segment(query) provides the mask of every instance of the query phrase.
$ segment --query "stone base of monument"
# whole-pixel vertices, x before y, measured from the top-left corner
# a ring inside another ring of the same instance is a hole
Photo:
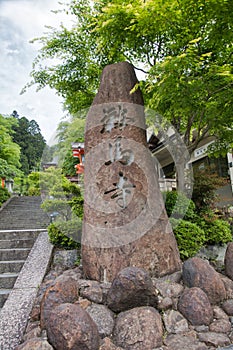
[[[102,283],[97,281],[84,279],[82,268],[78,267],[64,271],[58,269],[49,271],[39,291],[38,297],[31,314],[24,341],[16,350],[71,350],[75,349],[98,350],[212,350],[232,350],[233,336],[233,280],[222,274],[217,273],[207,260],[195,257],[187,260],[183,265],[183,270],[160,278],[151,278],[146,270],[136,267],[128,267],[119,272],[112,283]],[[233,244],[229,242],[225,260],[225,265],[228,270],[233,265]]]
[[[174,272],[180,270],[181,264],[180,265],[179,255],[174,236],[172,232],[161,232],[159,221],[157,227],[152,229],[145,235],[139,239],[123,246],[118,247],[106,248],[91,247],[83,245],[82,250],[83,263],[85,267],[85,277],[103,282],[111,282],[120,270],[129,266],[135,266],[146,269],[149,273],[151,277],[160,277]]]

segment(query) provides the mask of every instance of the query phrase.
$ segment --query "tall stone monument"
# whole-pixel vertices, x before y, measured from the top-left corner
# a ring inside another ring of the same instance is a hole
[[[158,179],[153,160],[146,143],[146,134],[145,119],[142,95],[140,89],[132,90],[137,82],[136,76],[132,65],[126,62],[105,66],[102,75],[99,90],[87,115],[85,135],[85,168],[84,181],[85,189],[83,234],[82,235],[82,259],[84,272],[87,278],[102,281],[111,281],[120,270],[128,266],[135,266],[144,268],[153,276],[159,277],[179,270],[181,266],[178,248],[164,206],[158,183]]]

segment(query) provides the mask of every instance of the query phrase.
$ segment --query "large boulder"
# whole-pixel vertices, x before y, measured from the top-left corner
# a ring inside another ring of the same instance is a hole
[[[229,242],[231,243],[228,243],[227,248],[225,255],[224,264],[225,262],[225,272],[228,277],[232,280],[233,280],[233,242]]]
[[[202,289],[207,295],[211,304],[217,304],[222,301],[226,298],[226,292],[224,284],[220,276],[209,263],[207,260],[203,260],[197,257],[188,259],[184,262],[183,267],[183,280],[185,284],[189,287],[198,287]]]
[[[62,304],[54,308],[51,312],[48,321],[47,326],[47,330],[48,340],[56,350],[98,350],[100,343],[100,339],[97,326],[88,313],[79,306],[75,304],[70,304]]]
[[[80,296],[89,300],[95,303],[102,303],[103,299],[103,291],[99,282],[97,281],[81,279],[78,282],[78,291]]]
[[[96,324],[100,335],[102,339],[103,338],[111,335],[114,327],[115,316],[113,312],[106,307],[105,305],[97,304],[93,303],[93,304],[87,307],[86,310]]]
[[[226,334],[214,332],[202,332],[204,333],[199,333],[198,336],[199,340],[207,344],[210,348],[211,350],[211,346],[217,348],[218,348],[221,346],[226,346],[231,344],[231,342],[229,338]]]
[[[113,335],[114,343],[119,346],[126,350],[138,350],[153,349],[162,345],[163,333],[163,327],[161,317],[157,310],[152,307],[139,307],[120,313],[117,318],[115,327]]]
[[[213,311],[210,303],[208,298],[206,294],[201,288],[194,287],[184,291],[180,298],[178,303],[178,307],[179,311],[183,314],[185,318],[187,318],[192,325],[209,325],[213,319]]]
[[[223,310],[228,314],[226,315],[233,316],[233,299],[229,299],[225,301],[224,302],[222,305]]]
[[[143,269],[135,267],[127,267],[119,272],[112,283],[112,284],[107,296],[107,301],[108,307],[112,310],[116,312],[124,311],[135,307],[144,306],[156,306],[158,300],[156,290],[150,277],[148,273]]]
[[[177,334],[178,333],[184,333],[188,331],[189,329],[188,322],[183,316],[181,313],[175,310],[169,310],[163,313],[163,319],[165,328],[168,334],[171,333]]]
[[[78,297],[77,292],[77,283],[74,278],[67,276],[60,275],[55,281],[53,285],[46,290],[42,299],[40,307],[41,321],[41,327],[42,329],[46,328],[47,320],[49,316],[51,311],[57,306],[63,303],[72,303],[76,301]]]

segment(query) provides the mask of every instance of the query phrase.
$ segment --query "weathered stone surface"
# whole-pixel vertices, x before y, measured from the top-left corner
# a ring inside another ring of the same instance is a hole
[[[229,320],[229,318],[227,314],[223,311],[223,309],[218,306],[214,306],[213,309],[213,318],[219,320],[223,319],[224,320]]]
[[[171,283],[180,283],[180,282],[182,279],[182,271],[180,270],[181,271],[177,271],[171,274],[167,275],[157,278],[152,278],[153,282],[157,284],[159,282],[165,282],[170,284]]]
[[[97,281],[85,280],[83,279],[78,281],[78,288],[79,294],[80,296],[89,300],[96,303],[101,303],[103,300],[103,291],[101,287],[99,282]]]
[[[56,280],[55,279],[54,285],[48,288],[45,293],[42,300],[41,305],[41,329],[46,328],[46,323],[51,311],[54,307],[63,303],[72,303],[76,301],[78,297],[77,294],[77,283],[73,278],[60,275]]]
[[[210,332],[223,333],[229,333],[231,329],[231,322],[228,320],[222,319],[218,319],[220,320],[215,320],[210,324],[209,328]]]
[[[232,316],[233,316],[233,299],[229,299],[229,300],[224,301],[222,305],[223,310],[227,313],[227,315]]]
[[[98,350],[100,343],[100,338],[98,332],[97,326],[88,313],[76,304],[70,304],[62,304],[54,308],[51,312],[48,320],[47,327],[48,340],[56,350]]]
[[[172,307],[173,305],[173,301],[170,297],[166,297],[164,298],[160,296],[158,298],[158,302],[157,309],[160,310],[166,310]]]
[[[138,81],[132,66],[127,61],[105,67],[102,76],[99,90],[87,115],[85,135],[85,193],[84,210],[85,216],[82,239],[82,257],[83,269],[86,277],[98,281],[112,281],[120,270],[129,266],[135,266],[144,268],[153,276],[162,276],[180,270],[181,263],[175,238],[168,220],[163,201],[159,188],[157,175],[154,169],[152,158],[146,143],[145,121],[142,95],[139,88],[134,93],[130,92]]]
[[[223,275],[221,275],[221,278],[224,284],[226,292],[226,299],[233,299],[233,280],[232,280],[229,278]]]
[[[160,295],[164,297],[168,297],[173,298],[179,297],[182,293],[184,289],[184,288],[181,284],[172,282],[164,281],[159,281],[154,280],[154,285],[159,292]]]
[[[53,260],[53,264],[54,266],[59,265],[59,267],[70,268],[72,268],[74,265],[78,257],[78,253],[76,248],[75,250],[59,250],[55,252]]]
[[[111,335],[114,327],[114,320],[115,316],[113,312],[106,307],[105,305],[95,304],[93,303],[92,305],[88,306],[86,310],[96,324],[98,329],[99,335],[103,338]]]
[[[111,287],[107,296],[107,301],[108,307],[112,310],[116,312],[124,311],[134,307],[151,305],[152,306],[156,306],[158,301],[157,296],[156,290],[148,273],[143,269],[135,267],[127,267],[119,272],[113,281]]]
[[[191,324],[196,325],[209,325],[213,319],[213,311],[210,303],[208,298],[206,294],[202,289],[195,287],[189,289],[186,289],[181,296],[178,303],[178,310],[188,319]]]
[[[202,343],[196,339],[194,335],[189,333],[187,334],[182,334],[184,335],[179,334],[173,335],[168,335],[165,340],[164,342],[166,346],[165,348],[164,346],[164,350],[206,350],[209,348],[203,343]]]
[[[233,280],[233,242],[229,242],[231,243],[228,243],[226,252],[224,261],[225,267],[225,272],[228,277],[232,280]]]
[[[209,326],[205,325],[201,325],[199,326],[195,326],[194,329],[195,331],[200,333],[203,332],[208,332],[209,330]]]
[[[74,303],[76,304],[83,308],[84,310],[93,303],[89,300],[81,297],[79,297],[77,301]]]
[[[115,344],[122,347],[126,350],[139,350],[152,349],[158,347],[162,345],[162,341],[163,331],[162,322],[160,314],[154,308],[150,307],[139,307],[120,313],[117,318],[116,323],[114,330],[113,339]]]
[[[198,287],[202,289],[208,296],[209,300],[212,304],[216,304],[222,301],[226,298],[226,292],[224,284],[220,276],[209,263],[208,261],[195,257],[189,259],[184,262],[183,267],[183,279],[185,284],[189,287]]]
[[[102,301],[105,305],[107,302],[107,296],[109,291],[111,287],[111,283],[109,282],[104,282],[106,283],[101,283],[100,286],[102,290],[103,296],[103,301]]]
[[[15,350],[52,350],[54,349],[47,341],[40,338],[35,338],[28,340],[16,348]]]
[[[206,332],[208,333],[199,333],[198,336],[199,340],[205,343],[206,345],[211,346],[215,346],[215,347],[228,345],[230,344],[230,340],[228,336],[224,334],[220,333],[210,332]]]
[[[27,331],[23,338],[24,341],[26,341],[30,339],[37,338],[39,338],[41,334],[41,330],[40,326],[38,326],[34,328],[29,331]]]
[[[82,277],[82,272],[80,268],[81,267],[78,267],[70,269],[64,271],[62,274],[62,276],[71,277],[77,281],[79,281]]]
[[[121,347],[119,347],[113,344],[110,338],[107,337],[103,339],[103,343],[101,345],[99,350],[125,350]]]
[[[183,333],[188,331],[189,329],[187,320],[180,314],[180,312],[173,310],[169,310],[171,311],[166,311],[163,316],[164,324],[167,332],[170,333]]]

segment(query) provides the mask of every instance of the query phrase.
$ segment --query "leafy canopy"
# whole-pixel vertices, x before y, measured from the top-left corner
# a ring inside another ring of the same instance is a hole
[[[20,175],[20,149],[19,145],[14,142],[12,134],[13,134],[12,127],[16,125],[17,121],[12,117],[5,117],[0,114],[0,177],[14,177],[16,174]]]
[[[61,25],[59,29],[52,28],[42,38],[36,39],[43,45],[33,66],[31,84],[37,84],[40,89],[48,85],[64,98],[64,106],[73,116],[82,108],[89,106],[96,92],[100,73],[106,64],[127,60],[145,73],[141,84],[146,105],[160,113],[177,128],[178,132],[184,133],[184,140],[190,152],[197,147],[201,140],[208,134],[219,138],[214,150],[215,154],[226,153],[232,146],[232,96],[231,89],[233,84],[232,67],[233,17],[232,19],[233,4],[232,0],[144,0],[137,0],[133,2],[128,0],[98,0],[94,1],[70,0],[65,9],[68,15],[73,15],[75,20],[72,28],[68,29]],[[193,129],[198,130],[193,139]],[[48,59],[53,62],[48,66]]]

